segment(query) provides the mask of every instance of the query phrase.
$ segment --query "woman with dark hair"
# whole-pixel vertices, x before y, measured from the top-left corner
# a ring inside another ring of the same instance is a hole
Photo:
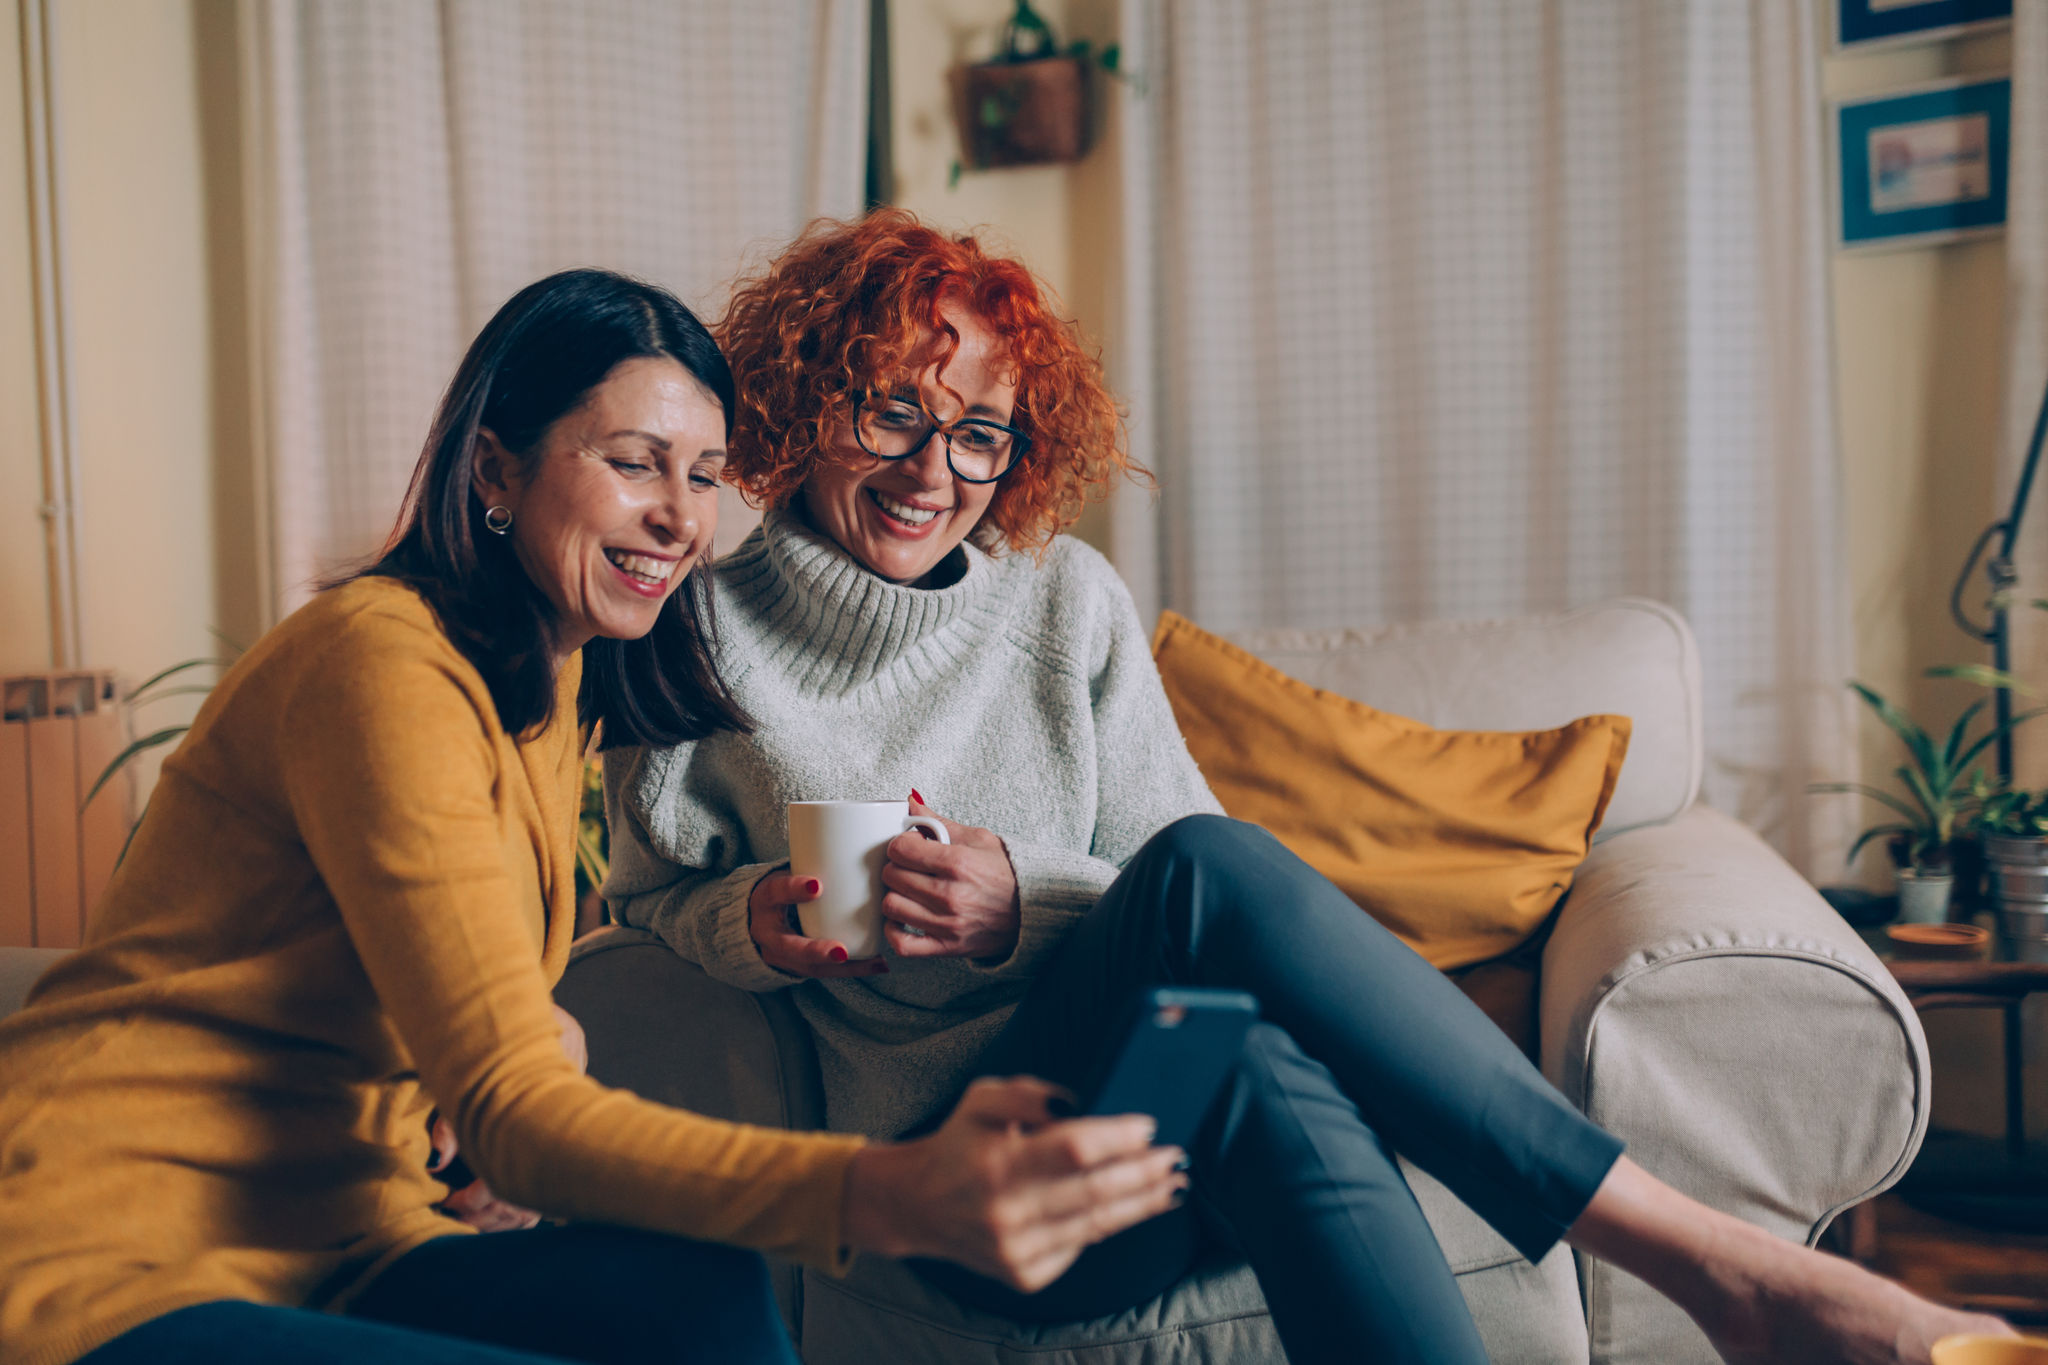
[[[1079,1120],[1021,1129],[1044,1114],[1049,1087],[1023,1079],[979,1086],[931,1139],[893,1145],[719,1123],[604,1089],[579,1073],[580,1036],[549,1002],[573,933],[572,839],[583,750],[593,724],[609,743],[682,743],[749,723],[710,665],[704,576],[734,395],[728,370],[698,320],[667,292],[602,271],[570,271],[536,283],[509,301],[475,340],[442,402],[391,547],[374,565],[317,594],[227,672],[172,758],[79,952],[55,966],[0,1032],[0,1359],[19,1365],[227,1362],[795,1361],[754,1247],[836,1270],[858,1249],[947,1257],[1042,1284],[1092,1242],[1170,1206],[1184,1180],[1141,1120]],[[432,1104],[448,1116],[440,1159],[453,1145],[511,1204],[474,1189],[460,1202],[428,1171]],[[477,1237],[466,1226],[530,1223],[518,1205],[578,1222]]]
[[[1126,462],[1101,367],[1020,264],[886,210],[853,224],[823,223],[738,288],[720,331],[739,394],[730,472],[768,514],[717,572],[721,665],[755,726],[607,757],[614,910],[736,988],[788,992],[817,1042],[830,1128],[884,1137],[926,1130],[977,1075],[1027,1073],[1081,1085],[1132,995],[1149,985],[1192,984],[1249,990],[1264,1007],[1221,1098],[1191,1145],[1195,1183],[1189,1205],[1094,1247],[1042,1293],[941,1265],[923,1273],[960,1300],[1019,1320],[1079,1322],[1133,1309],[1169,1289],[1218,1241],[1247,1256],[1294,1365],[1358,1360],[1484,1365],[1485,1351],[1445,1258],[1393,1158],[1399,1152],[1440,1180],[1533,1262],[1562,1239],[1645,1279],[1688,1310],[1729,1360],[1924,1362],[1934,1335],[2004,1325],[1936,1307],[1846,1263],[1785,1242],[1680,1195],[1622,1156],[1622,1144],[1576,1111],[1454,985],[1261,829],[1223,819],[1179,734],[1129,594],[1100,554],[1058,534]],[[788,872],[784,802],[907,794],[915,812],[946,815],[951,844],[896,838],[883,868],[886,955],[850,960],[844,944],[800,934],[793,908],[821,891]]]

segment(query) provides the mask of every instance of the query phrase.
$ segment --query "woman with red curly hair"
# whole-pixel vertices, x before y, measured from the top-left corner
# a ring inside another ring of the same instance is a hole
[[[1487,1356],[1455,1281],[1393,1158],[1397,1151],[1437,1177],[1533,1262],[1561,1239],[1615,1261],[1678,1299],[1731,1358],[1926,1360],[1914,1343],[1987,1321],[1961,1317],[1685,1199],[1621,1157],[1621,1143],[1579,1114],[1451,983],[1261,830],[1223,818],[1180,738],[1129,595],[1101,555],[1058,534],[1127,462],[1100,367],[1022,266],[893,211],[816,227],[737,291],[720,331],[738,389],[727,471],[767,510],[763,524],[715,572],[720,671],[755,725],[667,748],[614,749],[607,763],[614,915],[658,934],[714,978],[752,992],[788,991],[816,1040],[830,1128],[884,1138],[929,1129],[975,1076],[1030,1074],[1073,1088],[1090,1074],[1118,1016],[1145,986],[1233,986],[1258,996],[1264,1012],[1190,1152],[1197,1203],[1111,1235],[1078,1255],[970,1261],[991,1277],[921,1264],[925,1278],[975,1306],[1032,1321],[1083,1321],[1142,1305],[1184,1277],[1209,1242],[1238,1247],[1255,1270],[1289,1360],[1485,1361]],[[882,873],[885,952],[865,957],[799,932],[794,909],[822,889],[788,872],[786,802],[909,796],[927,814],[920,787],[947,813],[948,845],[907,834],[889,844]]]

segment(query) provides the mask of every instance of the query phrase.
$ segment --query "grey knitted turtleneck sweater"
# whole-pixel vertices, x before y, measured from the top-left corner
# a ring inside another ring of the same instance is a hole
[[[949,1104],[1050,953],[1148,837],[1181,815],[1219,810],[1178,733],[1129,594],[1104,558],[1078,542],[1059,539],[1042,565],[1022,554],[996,558],[962,545],[951,586],[921,590],[884,581],[789,515],[772,514],[715,572],[721,671],[758,726],[754,735],[723,734],[667,750],[613,750],[605,764],[612,870],[603,890],[616,919],[652,930],[718,980],[755,992],[790,989],[817,1042],[830,1127],[875,1136],[896,1136]],[[946,818],[991,829],[1003,839],[1018,878],[1023,922],[1014,955],[994,964],[955,958],[895,959],[884,977],[823,981],[792,977],[762,962],[749,936],[747,898],[755,882],[787,861],[785,803],[797,800],[904,798],[915,787]]]

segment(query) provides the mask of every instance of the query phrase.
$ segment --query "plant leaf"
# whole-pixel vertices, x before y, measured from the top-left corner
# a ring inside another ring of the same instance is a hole
[[[1968,765],[2001,735],[2034,718],[2048,713],[2048,707],[2039,707],[2017,714],[2001,725],[1995,725],[1967,749],[1957,760],[1959,764]]]
[[[214,657],[202,657],[186,660],[163,669],[129,692],[126,699],[131,704],[152,687],[170,677],[189,670],[210,665],[222,667],[231,666],[232,660]]]
[[[1902,765],[1894,771],[1900,781],[1920,804],[1923,812],[1919,822],[1922,826],[1939,826],[1944,808],[1951,804],[1933,789],[1926,774],[1908,765]]]
[[[127,700],[129,705],[145,705],[171,697],[183,695],[210,695],[214,689],[214,685],[195,685],[164,689],[138,701],[133,696]]]
[[[1920,822],[1921,814],[1892,794],[1864,784],[1835,782],[1814,784],[1809,787],[1809,791],[1819,794],[1839,793],[1857,794],[1876,801],[1910,820]]]
[[[80,810],[84,809],[123,765],[138,754],[174,740],[190,729],[190,725],[179,725],[161,729],[129,744],[105,767],[81,803]]]
[[[123,845],[116,859],[115,867],[118,868],[124,860],[143,821],[142,816],[138,816],[125,837]],[[147,803],[145,803],[144,816],[147,812]]]
[[[1874,826],[1862,832],[1849,849],[1846,860],[1853,863],[1859,853],[1872,839],[1899,834],[1913,835],[1915,831],[1907,825],[1894,823]]]
[[[593,889],[600,887],[608,875],[608,860],[598,843],[596,832],[586,824],[578,828],[576,851],[577,861]]]
[[[1871,688],[1852,680],[1849,685],[1903,743],[1919,768],[1924,771],[1934,769],[1938,763],[1933,740],[1920,725]]]
[[[1952,769],[1957,763],[1961,748],[1976,717],[1990,702],[1990,698],[1980,698],[1965,709],[1952,727],[1943,754],[1944,765]]]
[[[1981,664],[1936,665],[1926,670],[1924,676],[1932,678],[1950,678],[1970,682],[1988,688],[2003,688],[2029,696],[2039,696],[2039,690],[2015,675]]]

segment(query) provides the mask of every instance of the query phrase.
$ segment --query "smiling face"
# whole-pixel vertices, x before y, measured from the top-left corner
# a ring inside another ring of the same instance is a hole
[[[878,576],[902,584],[919,584],[970,534],[995,496],[996,484],[969,484],[952,477],[943,437],[935,432],[919,451],[890,462],[865,454],[850,425],[832,437],[834,459],[808,476],[798,499],[808,521]],[[941,315],[959,334],[959,344],[940,375],[936,358],[889,396],[916,400],[940,423],[973,416],[1010,424],[1017,391],[1002,344],[983,322],[954,303],[941,303]],[[926,349],[936,351],[936,337]]]
[[[725,464],[725,416],[719,401],[675,360],[639,357],[621,363],[575,408],[554,422],[525,459],[505,451],[488,431],[479,440],[472,486],[486,508],[504,506],[513,514],[509,536],[520,564],[555,609],[554,649],[563,658],[594,638],[635,639],[653,629],[665,600],[711,544],[717,517],[718,478]]]

